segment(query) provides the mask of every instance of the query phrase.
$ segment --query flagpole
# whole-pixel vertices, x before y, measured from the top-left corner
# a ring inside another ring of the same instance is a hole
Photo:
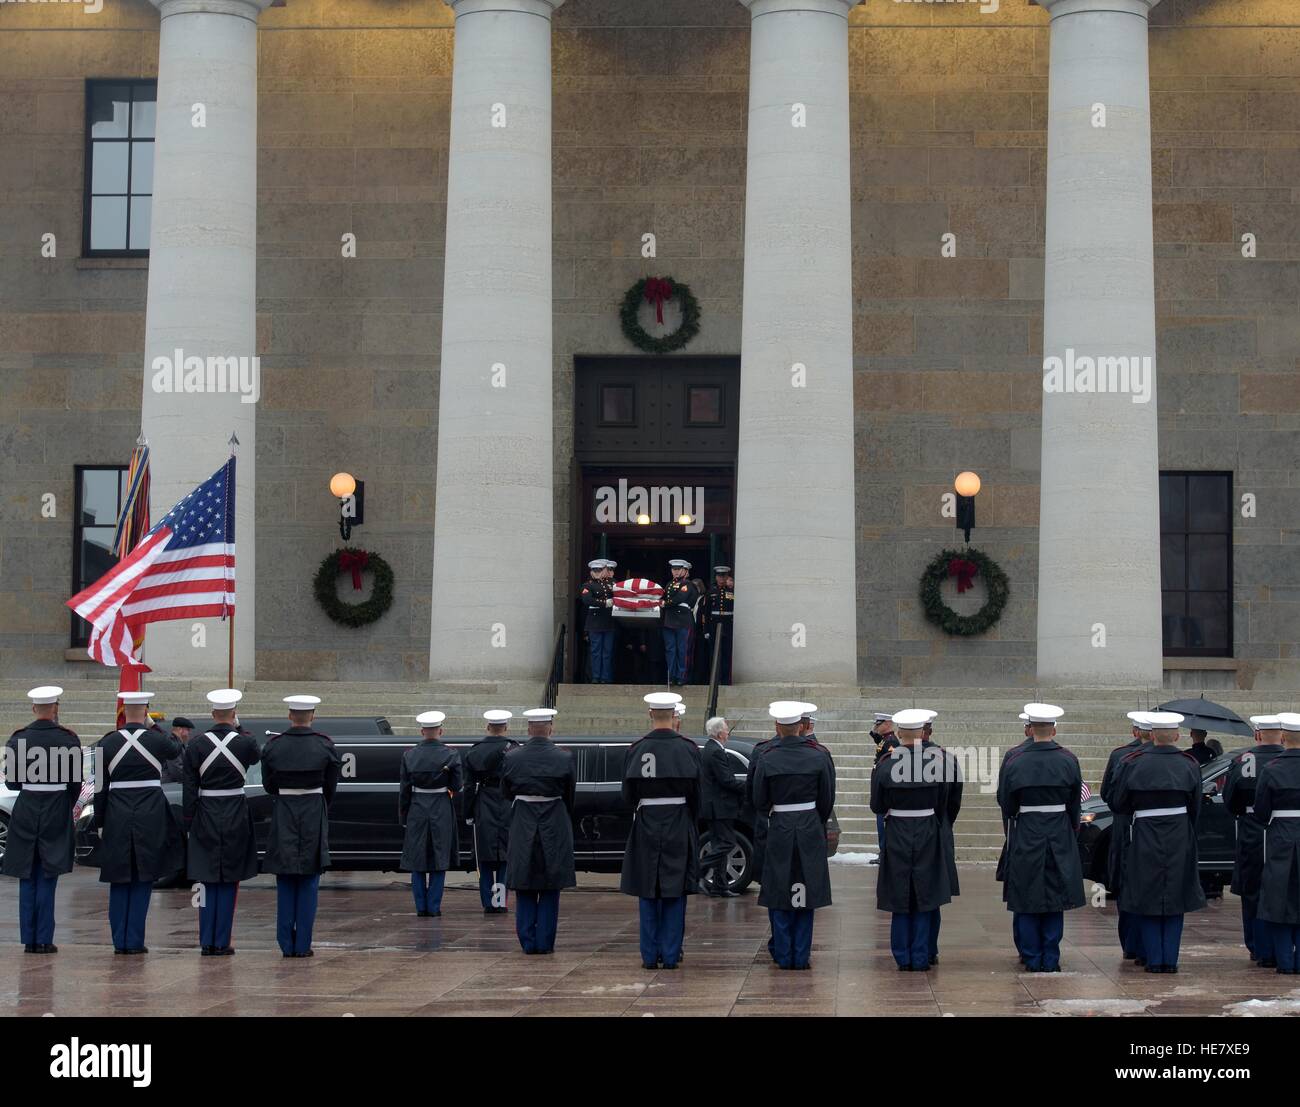
[[[228,673],[227,688],[234,688],[235,658],[235,646],[234,625],[235,613],[233,609],[228,614]],[[233,458],[239,441],[233,430],[229,440],[230,454]],[[234,488],[228,488],[227,495],[234,495]],[[237,564],[235,570],[237,587]]]

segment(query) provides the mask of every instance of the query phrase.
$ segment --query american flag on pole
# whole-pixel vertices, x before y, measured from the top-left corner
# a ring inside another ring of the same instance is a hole
[[[148,446],[142,435],[132,453],[128,469],[126,492],[113,539],[112,550],[119,561],[127,556],[150,530],[149,510],[150,471]],[[119,677],[119,692],[142,690],[142,673],[151,671],[146,664],[126,662],[121,667]],[[141,656],[144,643],[144,626],[132,631],[134,654],[137,658]],[[118,727],[125,724],[124,708],[119,702]]]
[[[93,626],[87,653],[102,663],[111,667],[136,663],[135,635],[151,622],[227,616],[235,609],[235,459],[233,455],[217,472],[176,504],[127,556],[93,584],[67,601],[67,605]]]

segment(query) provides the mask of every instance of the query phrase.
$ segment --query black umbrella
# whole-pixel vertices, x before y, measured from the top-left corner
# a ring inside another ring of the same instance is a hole
[[[1174,700],[1158,706],[1157,710],[1183,714],[1185,727],[1210,732],[1233,734],[1248,737],[1254,734],[1253,727],[1229,708],[1206,699],[1202,694],[1201,698]]]

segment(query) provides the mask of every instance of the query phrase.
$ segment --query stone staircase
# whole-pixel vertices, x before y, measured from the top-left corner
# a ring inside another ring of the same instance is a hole
[[[917,706],[937,710],[936,740],[962,757],[967,780],[956,839],[960,861],[994,861],[1003,837],[995,799],[996,771],[1004,751],[1022,740],[1022,727],[1016,716],[1026,701],[1048,701],[1067,709],[1059,729],[1061,741],[1078,754],[1085,779],[1096,792],[1109,751],[1129,738],[1125,712],[1190,693],[1113,690],[859,688],[850,686],[775,687],[768,684],[743,684],[720,689],[719,708],[737,737],[759,739],[772,734],[765,705],[775,698],[803,699],[819,704],[817,738],[832,751],[837,767],[837,814],[842,830],[842,851],[876,851],[875,819],[868,806],[874,747],[869,737],[875,711]],[[282,696],[307,690],[322,696],[321,716],[386,715],[397,734],[414,735],[416,714],[433,707],[448,712],[448,733],[479,733],[482,711],[493,706],[519,711],[542,702],[544,682],[341,683],[317,685],[254,681],[244,683],[244,716],[282,716]],[[557,734],[638,735],[648,727],[642,696],[661,687],[566,685],[559,690]],[[113,725],[115,678],[66,683],[60,718],[90,742]],[[208,681],[150,680],[157,708],[168,714],[203,718]],[[1267,699],[1254,692],[1215,691],[1209,696],[1243,716],[1297,707],[1300,693],[1276,693]],[[0,717],[12,730],[30,716],[25,693],[32,680],[0,680]],[[702,734],[707,688],[692,686],[681,690],[688,709],[685,730]],[[1244,745],[1246,740],[1220,734],[1225,750]]]

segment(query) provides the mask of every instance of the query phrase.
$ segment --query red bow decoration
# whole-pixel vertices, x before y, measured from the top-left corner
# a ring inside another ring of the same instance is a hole
[[[340,571],[350,571],[354,590],[362,590],[361,573],[368,567],[369,555],[366,551],[356,550],[345,550],[340,554],[339,563]]]
[[[656,312],[656,322],[661,325],[664,321],[663,314],[663,306],[666,301],[672,298],[675,290],[670,280],[655,277],[646,279],[644,293],[645,300],[655,306]]]
[[[972,578],[978,573],[978,566],[970,560],[958,558],[954,558],[949,561],[948,568],[948,576],[957,578],[957,589],[959,594],[963,593],[972,587]]]

